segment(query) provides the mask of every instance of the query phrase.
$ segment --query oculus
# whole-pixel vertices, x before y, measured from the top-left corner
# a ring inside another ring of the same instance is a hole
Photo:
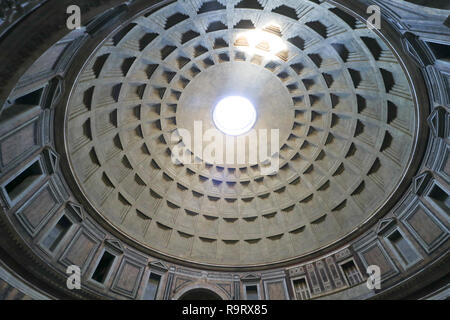
[[[244,134],[253,128],[257,118],[257,114],[254,105],[246,98],[239,96],[229,96],[222,99],[215,107],[213,111],[213,121],[217,128],[224,133],[231,136],[236,136]]]

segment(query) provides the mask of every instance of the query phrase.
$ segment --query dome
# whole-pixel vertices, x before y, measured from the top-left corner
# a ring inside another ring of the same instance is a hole
[[[183,260],[220,265],[254,265],[278,262],[314,252],[347,237],[364,226],[381,209],[401,182],[410,162],[416,136],[416,109],[407,77],[400,61],[385,42],[362,22],[338,9],[312,4],[308,1],[296,1],[297,11],[271,3],[257,8],[213,2],[203,6],[178,2],[140,16],[106,40],[85,64],[74,87],[66,112],[66,145],[72,170],[84,194],[95,210],[112,226],[142,246]],[[195,150],[192,142],[196,129],[200,135],[215,127],[212,112],[219,100],[230,95],[244,96],[254,103],[258,116],[253,130],[277,131],[276,151],[269,142],[267,157],[252,161],[248,152],[258,147],[250,144],[247,136],[246,160],[227,163],[222,159],[204,159],[206,149]],[[181,142],[190,161],[177,159],[174,150]],[[264,169],[273,165],[277,170],[266,175]],[[182,137],[185,130],[191,137]]]
[[[69,6],[67,1],[29,0],[0,1],[0,299],[236,300],[417,299],[448,299],[450,183],[450,86],[450,12],[445,1],[403,0],[157,0],[79,0]]]

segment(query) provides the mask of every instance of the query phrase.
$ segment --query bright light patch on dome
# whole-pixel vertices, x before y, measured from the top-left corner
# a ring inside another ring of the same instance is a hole
[[[228,135],[235,136],[241,135],[248,132],[255,124],[257,116],[256,111],[252,103],[246,98],[239,96],[230,96],[221,100],[214,109],[213,114],[213,119],[214,123],[219,130]]]
[[[287,50],[287,45],[285,41],[275,32],[273,32],[274,28],[276,31],[276,26],[271,26],[261,30],[257,29],[245,32],[238,35],[235,45],[239,47],[252,54],[257,53],[273,59],[278,59],[277,54],[283,51]]]

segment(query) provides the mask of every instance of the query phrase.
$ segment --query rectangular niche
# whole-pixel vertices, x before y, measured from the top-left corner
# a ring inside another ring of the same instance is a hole
[[[41,242],[41,246],[50,252],[54,252],[55,250],[61,242],[64,237],[72,226],[73,224],[64,214],[48,233]]]
[[[438,207],[444,212],[447,214],[447,218],[448,218],[450,211],[450,196],[440,185],[435,182],[434,182],[429,191],[427,195],[427,198],[432,201],[432,203]]]
[[[399,231],[401,230],[397,228],[390,233],[385,237],[386,241],[392,250],[403,267],[406,269],[417,263],[417,262],[421,260],[421,257],[410,241],[404,236],[403,232]]]
[[[106,250],[105,250],[102,255],[95,268],[94,271],[91,276],[91,279],[100,284],[104,284],[108,278],[113,265],[116,258],[116,256]]]
[[[434,42],[428,41],[427,43],[431,49],[436,59],[448,62],[450,62],[450,45]]]
[[[161,275],[157,274],[158,273],[151,272],[149,278],[143,297],[143,300],[156,300],[160,289],[161,277],[162,279]]]
[[[245,297],[246,300],[260,300],[259,289],[259,285],[257,284],[247,284],[249,285],[244,285]]]
[[[41,100],[44,89],[44,87],[43,87],[22,96],[16,99],[15,102],[18,105],[25,105],[36,106],[41,104]]]
[[[17,161],[26,154],[30,154],[38,148],[42,141],[39,132],[42,120],[42,108],[39,106],[43,90],[43,87],[35,91],[18,98],[14,103],[3,110],[0,116],[0,149],[1,153],[0,166],[3,167],[10,165],[13,161]]]
[[[15,205],[23,196],[28,191],[40,181],[44,178],[45,174],[40,158],[37,158],[30,163],[27,167],[17,174],[8,180],[2,187],[4,193],[6,197],[8,203],[11,207]]]
[[[35,116],[41,112],[40,106],[44,90],[44,87],[42,87],[22,95],[13,99],[13,103],[4,109],[0,117],[1,129],[7,128],[13,126],[17,126],[17,121],[21,122],[26,121]]]

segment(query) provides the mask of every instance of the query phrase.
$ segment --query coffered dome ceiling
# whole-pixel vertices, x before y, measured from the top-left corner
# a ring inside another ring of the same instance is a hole
[[[216,1],[187,0],[175,2],[157,11],[142,15],[107,39],[86,64],[73,88],[66,115],[66,148],[73,173],[85,197],[104,219],[129,238],[153,250],[180,259],[208,264],[237,266],[263,264],[290,259],[317,251],[358,230],[386,203],[400,183],[408,166],[416,137],[416,111],[409,84],[400,63],[384,41],[364,24],[344,11],[324,2],[299,0],[287,1],[270,0]],[[220,99],[230,94],[245,96],[254,103],[259,115],[254,129],[280,129],[279,150],[273,151],[271,157],[280,156],[280,170],[273,175],[260,175],[261,170],[267,163],[232,165],[228,166],[208,163],[192,150],[200,164],[172,163],[171,152],[176,142],[170,137],[180,129],[193,130],[194,121],[203,121],[203,130],[214,127],[211,110]],[[269,35],[267,40],[255,41],[254,32]]]

